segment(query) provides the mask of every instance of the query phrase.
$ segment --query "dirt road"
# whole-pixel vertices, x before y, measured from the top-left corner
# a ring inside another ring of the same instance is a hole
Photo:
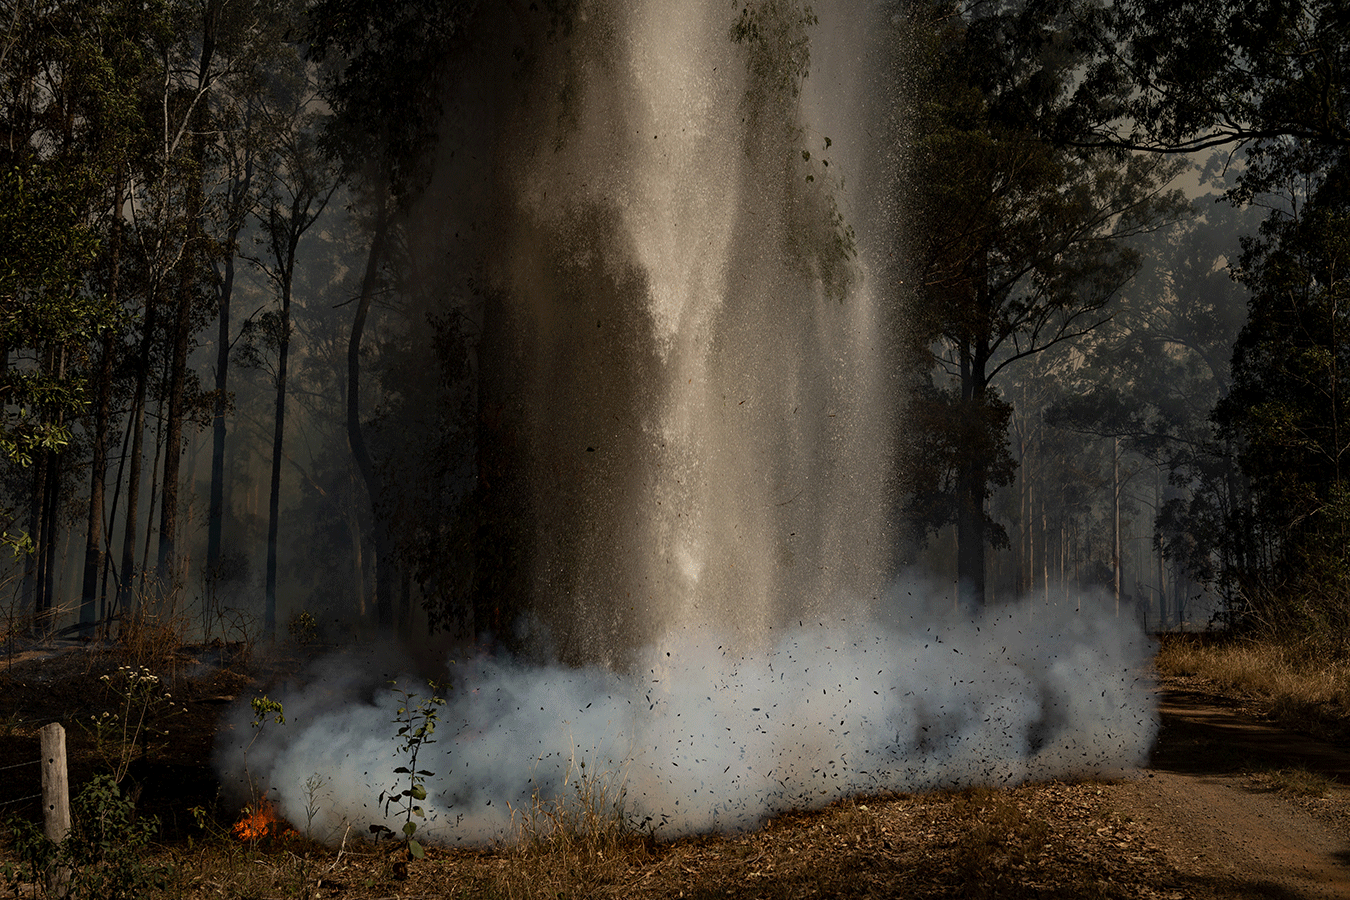
[[[1275,900],[1350,898],[1350,753],[1312,739],[1263,724],[1232,701],[1187,686],[1170,683],[1161,689],[1162,734],[1149,769],[1138,778],[1113,786],[1109,793],[1121,814],[1135,821],[1178,873],[1173,897],[1207,896]],[[1337,783],[1319,783],[1318,775],[1334,778]],[[1289,790],[1306,784],[1303,792]]]

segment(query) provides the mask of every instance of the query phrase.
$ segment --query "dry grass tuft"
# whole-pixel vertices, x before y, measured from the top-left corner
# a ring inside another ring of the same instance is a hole
[[[624,810],[626,782],[622,771],[587,772],[585,761],[570,760],[564,782],[568,792],[562,796],[545,798],[536,790],[527,807],[513,811],[515,833],[512,840],[497,849],[503,864],[497,869],[488,893],[512,900],[522,898],[612,896],[614,886],[647,851],[645,838],[630,824]]]
[[[1156,658],[1156,666],[1162,675],[1203,678],[1224,689],[1263,700],[1268,706],[1272,717],[1283,724],[1324,738],[1335,739],[1346,736],[1350,710],[1350,659],[1329,660],[1311,656],[1302,649],[1272,642],[1248,639],[1214,640],[1195,635],[1169,635],[1164,637]]]
[[[1254,775],[1255,780],[1267,789],[1299,797],[1306,797],[1320,799],[1328,797],[1336,783],[1335,779],[1323,773],[1314,771],[1302,766],[1288,767],[1259,772]]]

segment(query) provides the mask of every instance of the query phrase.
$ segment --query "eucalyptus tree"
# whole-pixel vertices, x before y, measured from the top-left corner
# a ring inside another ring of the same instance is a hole
[[[96,574],[102,546],[102,480],[106,463],[113,375],[125,320],[121,284],[122,210],[127,162],[140,135],[135,96],[147,62],[144,52],[126,35],[147,16],[135,3],[74,1],[46,4],[10,3],[0,16],[7,26],[0,49],[0,112],[8,142],[0,152],[9,200],[3,215],[4,299],[0,339],[7,426],[6,455],[33,468],[29,529],[33,550],[28,582],[39,611],[51,609],[58,506],[74,481],[74,460],[66,445],[92,399],[93,417],[81,431],[92,456],[85,546]],[[88,591],[80,613],[83,622],[93,621],[93,606]]]
[[[917,280],[912,318],[931,343],[931,356],[938,378],[924,391],[935,427],[945,434],[919,463],[911,493],[933,493],[935,478],[947,478],[945,511],[930,526],[953,520],[958,534],[958,567],[967,603],[984,603],[986,542],[1007,540],[986,509],[991,487],[1012,478],[1006,448],[1009,408],[995,384],[1009,368],[1052,347],[1084,337],[1110,318],[1109,303],[1137,271],[1138,257],[1127,241],[1176,219],[1183,209],[1179,192],[1166,189],[1181,164],[1155,157],[1102,150],[1070,150],[1043,140],[1027,110],[1051,106],[1069,93],[1083,58],[1067,40],[1056,40],[1052,22],[1033,41],[1013,30],[1004,16],[982,16],[980,4],[919,6],[914,28],[925,54],[916,93],[908,201],[924,224],[909,237]],[[1014,68],[1011,62],[1029,59],[1036,64]]]
[[[332,64],[324,95],[332,111],[325,130],[324,147],[338,162],[342,178],[363,202],[363,223],[370,237],[348,343],[346,437],[373,510],[375,561],[375,609],[379,626],[393,628],[396,571],[395,544],[385,503],[388,488],[369,446],[363,412],[362,357],[367,324],[394,242],[397,222],[428,180],[441,124],[446,76],[466,38],[479,5],[471,0],[436,2],[429,0],[319,0],[311,10],[309,36],[314,60]]]
[[[319,116],[311,107],[318,101],[303,78],[288,110],[276,110],[278,141],[268,157],[269,185],[261,197],[257,213],[264,255],[251,257],[275,290],[279,301],[276,312],[263,320],[268,342],[275,351],[275,403],[268,518],[264,630],[270,635],[275,632],[277,597],[277,559],[281,480],[286,412],[287,371],[292,333],[291,309],[300,239],[318,220],[339,185],[331,161],[319,152],[316,143]]]
[[[1241,597],[1231,612],[1241,619],[1342,652],[1347,649],[1344,634],[1350,622],[1350,592],[1346,588],[1350,566],[1350,351],[1350,285],[1345,268],[1350,224],[1350,167],[1343,161],[1317,177],[1315,186],[1290,214],[1267,218],[1258,236],[1246,240],[1237,277],[1252,291],[1248,317],[1235,345],[1232,365],[1233,387],[1214,410],[1219,429],[1236,440],[1240,467],[1249,485],[1253,503],[1230,520],[1227,528],[1241,536],[1244,552],[1235,557],[1228,575]]]
[[[216,328],[212,399],[212,453],[207,520],[206,577],[209,585],[223,577],[222,562],[224,553],[226,441],[231,400],[229,377],[231,351],[241,336],[232,312],[237,279],[236,264],[241,253],[244,233],[254,221],[262,198],[271,189],[272,162],[293,137],[297,100],[314,76],[301,43],[309,3],[305,0],[272,0],[259,8],[260,15],[249,23],[250,33],[239,58],[212,99],[217,128],[211,154],[216,172],[211,201],[211,222],[221,252],[211,258]]]
[[[1134,147],[1167,153],[1217,147],[1236,153],[1240,175],[1227,193],[1235,204],[1252,204],[1270,211],[1260,238],[1249,245],[1238,278],[1252,292],[1247,323],[1233,353],[1233,388],[1215,409],[1216,441],[1188,467],[1194,490],[1168,507],[1165,526],[1193,574],[1222,591],[1229,622],[1260,626],[1291,625],[1329,635],[1342,626],[1344,597],[1325,586],[1334,583],[1345,565],[1337,554],[1316,549],[1334,532],[1336,475],[1325,478],[1311,459],[1319,452],[1335,454],[1335,439],[1303,433],[1311,408],[1328,417],[1334,409],[1335,373],[1309,362],[1321,350],[1329,353],[1337,282],[1333,234],[1350,134],[1350,23],[1339,0],[1169,3],[1158,0],[1127,0],[1094,10],[1088,3],[1050,4],[1075,19],[1079,41],[1095,56],[1076,92],[1049,118],[1049,132],[1078,145]],[[1305,515],[1293,517],[1284,502],[1294,497]]]

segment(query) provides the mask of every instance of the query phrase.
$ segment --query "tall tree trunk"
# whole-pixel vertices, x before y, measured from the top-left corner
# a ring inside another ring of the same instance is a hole
[[[103,335],[96,404],[91,466],[89,500],[80,613],[82,632],[87,634],[96,619],[100,571],[106,562],[103,529],[108,434],[111,411],[111,386],[113,367],[114,335],[110,329]],[[113,216],[110,252],[109,301],[115,305],[118,300],[122,214],[122,187],[120,179],[115,178],[113,193]]]
[[[1115,438],[1113,442],[1113,544],[1112,551],[1113,573],[1113,593],[1116,615],[1120,615],[1121,593],[1121,534],[1120,501],[1121,488],[1119,468],[1120,453],[1119,448],[1119,438]]]
[[[191,319],[195,290],[204,256],[205,234],[204,210],[205,206],[206,134],[209,123],[209,103],[197,104],[192,114],[194,136],[191,145],[192,166],[185,215],[187,232],[179,269],[178,302],[174,326],[161,506],[160,536],[156,569],[159,590],[166,593],[178,588],[175,552],[177,533],[179,473],[184,449],[182,435],[185,412],[185,389],[188,351],[191,340]],[[217,20],[224,4],[218,0],[203,4],[202,38],[195,89],[199,93],[207,91],[214,56]]]
[[[123,537],[117,606],[123,616],[134,611],[135,545],[138,532],[139,495],[141,490],[144,449],[145,413],[151,366],[151,352],[159,305],[151,295],[148,299],[144,327],[139,353],[136,382],[128,425],[131,434],[130,469],[127,480],[127,507]]]
[[[216,394],[213,412],[213,436],[210,489],[208,512],[208,537],[206,571],[208,579],[216,580],[220,577],[224,512],[224,497],[225,449],[227,433],[226,414],[228,407],[228,395],[227,391],[230,348],[231,306],[234,277],[234,256],[231,251],[224,263],[224,271],[220,281],[218,304],[219,317],[215,379]]]
[[[49,452],[49,470],[46,480],[42,554],[41,580],[39,590],[43,599],[43,608],[46,621],[44,631],[50,632],[54,627],[59,610],[56,603],[55,576],[59,530],[58,525],[62,454],[58,452]]]
[[[33,546],[26,561],[22,591],[25,605],[31,606],[39,623],[48,606],[41,590],[43,562],[45,558],[43,537],[46,532],[46,496],[50,457],[50,451],[42,448],[33,454],[32,491],[29,505],[28,534]]]
[[[103,336],[95,412],[90,479],[89,497],[79,621],[82,633],[88,633],[95,623],[97,608],[99,571],[103,560],[104,547],[103,532],[104,498],[106,480],[108,428],[110,415],[113,350],[114,337],[110,331]]]
[[[960,455],[956,480],[958,567],[961,600],[967,608],[982,608],[986,602],[986,581],[985,548],[986,536],[984,503],[988,480],[988,463],[981,454],[967,451]],[[961,361],[962,402],[972,415],[978,415],[986,399],[985,371],[987,360],[984,350],[977,344],[974,348],[963,351]]]
[[[231,315],[238,237],[246,216],[240,212],[233,220],[228,235],[222,270],[218,278],[218,327],[215,381],[216,394],[213,412],[213,437],[210,490],[208,512],[208,536],[206,571],[208,579],[217,580],[220,576],[225,509],[224,494],[225,470],[225,451],[227,434],[226,415],[229,403],[228,382],[231,342]],[[247,206],[245,199],[251,192],[254,163],[251,151],[246,157],[241,175],[233,179],[229,193],[231,208],[242,211]]]
[[[1030,574],[1031,570],[1030,553],[1030,476],[1027,455],[1028,442],[1025,434],[1019,434],[1019,483],[1020,526],[1018,545],[1018,579],[1017,588],[1019,596],[1028,596],[1030,591]]]
[[[375,552],[375,600],[377,623],[382,630],[391,630],[393,625],[393,544],[386,519],[381,508],[382,492],[377,473],[365,442],[360,415],[361,348],[364,329],[373,299],[390,226],[389,199],[386,188],[377,205],[376,221],[348,346],[347,431],[349,445],[366,488],[372,508]]]
[[[1159,618],[1159,630],[1166,630],[1169,625],[1167,604],[1166,581],[1163,549],[1160,541],[1154,540],[1155,549],[1158,606]],[[1160,510],[1162,502],[1162,470],[1160,465],[1155,467],[1155,498],[1154,507],[1155,511]]]
[[[283,287],[281,313],[281,336],[279,345],[274,424],[274,434],[269,501],[264,630],[269,637],[275,634],[277,598],[276,594],[280,483],[283,454],[287,368],[288,363],[290,288],[289,272]]]
[[[177,588],[174,553],[177,532],[178,494],[180,466],[183,453],[183,422],[185,415],[185,394],[188,349],[191,337],[191,320],[193,293],[195,254],[185,254],[184,271],[182,275],[173,330],[173,343],[168,387],[167,414],[165,427],[158,555],[155,569],[159,591],[166,595]]]
[[[152,587],[148,580],[152,572],[150,561],[150,549],[155,531],[154,524],[157,495],[160,483],[155,479],[155,473],[160,471],[160,458],[164,449],[165,415],[166,402],[163,396],[167,388],[168,375],[167,370],[161,381],[161,396],[156,417],[155,447],[151,466],[150,489],[146,514],[146,530],[140,567],[141,589],[145,592],[151,591]]]
[[[1048,606],[1050,599],[1050,565],[1051,551],[1049,540],[1048,520],[1045,499],[1046,491],[1042,491],[1040,498],[1040,521],[1042,540],[1042,561],[1043,599],[1044,604]]]
[[[103,621],[105,635],[110,625],[112,616],[115,611],[116,595],[114,597],[114,607],[109,609],[108,598],[108,579],[112,564],[112,532],[117,520],[118,509],[131,439],[131,430],[129,426],[124,433],[117,473],[114,479],[113,495],[107,519],[106,544],[100,576],[100,617]]]
[[[57,528],[56,521],[60,498],[61,452],[45,448],[41,453],[41,468],[35,475],[35,490],[33,514],[30,518],[36,543],[32,571],[33,575],[32,590],[40,630],[46,634],[54,625],[55,608],[54,574]],[[65,378],[66,352],[64,346],[47,350],[44,362],[48,370],[59,380]],[[60,415],[52,416],[49,410],[47,422],[62,423]]]

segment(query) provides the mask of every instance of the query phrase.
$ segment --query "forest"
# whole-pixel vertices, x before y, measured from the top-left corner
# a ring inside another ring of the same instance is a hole
[[[531,530],[545,512],[521,478],[523,416],[504,389],[516,359],[493,260],[505,213],[488,202],[431,219],[431,197],[488,192],[521,140],[511,109],[556,110],[547,138],[563,148],[575,130],[585,86],[555,76],[579,35],[603,32],[587,0],[3,0],[0,12],[0,506],[4,539],[0,602],[10,630],[90,634],[141,617],[177,619],[206,641],[306,627],[511,638],[534,609]],[[866,5],[881,77],[868,146],[850,151],[874,159],[891,250],[865,272],[887,325],[888,388],[901,425],[893,437],[886,552],[894,568],[917,565],[977,607],[1029,596],[1060,602],[1097,590],[1150,629],[1221,627],[1274,635],[1340,655],[1350,630],[1350,493],[1341,459],[1350,447],[1350,352],[1339,267],[1349,216],[1350,10],[1334,0],[1170,3],[1163,0],[900,0]],[[726,41],[744,49],[750,110],[790,109],[810,72],[817,13],[797,0],[727,2]],[[821,158],[850,149],[813,135],[791,172],[805,174],[796,254],[832,303],[848,305],[863,265],[845,191]],[[621,353],[617,379],[638,379],[652,361]],[[616,229],[603,210],[588,210],[567,228]]]

